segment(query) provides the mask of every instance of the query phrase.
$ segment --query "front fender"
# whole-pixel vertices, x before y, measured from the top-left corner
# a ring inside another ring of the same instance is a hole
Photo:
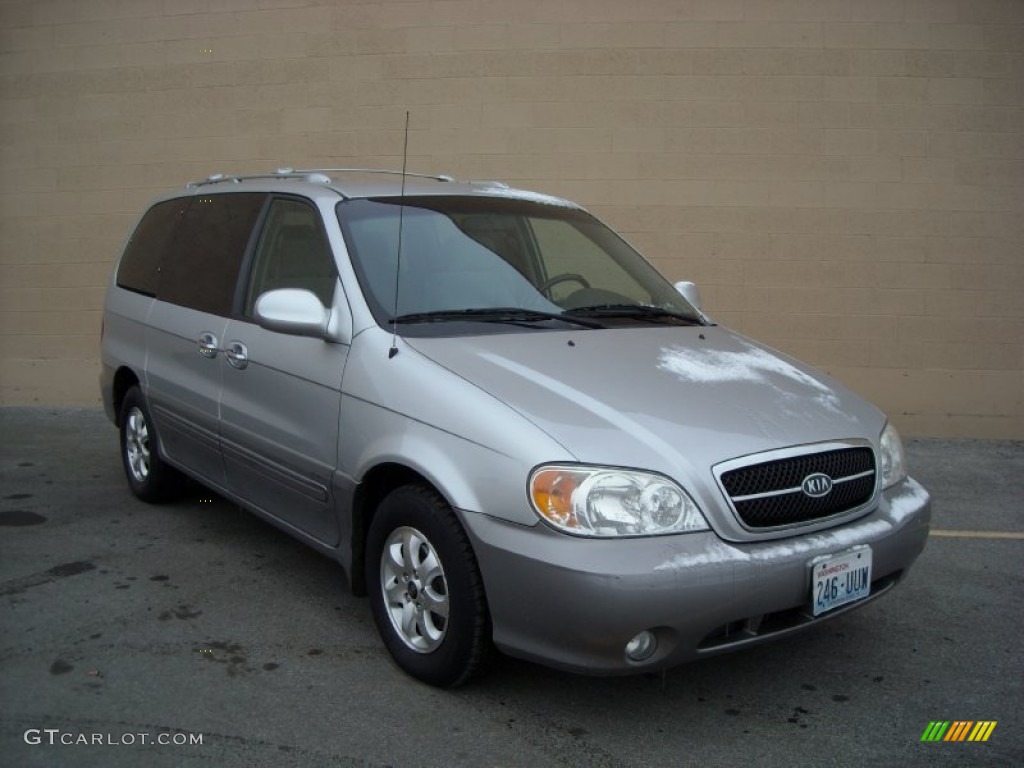
[[[397,464],[408,468],[421,475],[443,495],[452,507],[468,512],[484,514],[520,524],[533,525],[539,521],[529,506],[526,482],[534,463],[528,459],[511,456],[369,402],[352,400],[343,404],[346,426],[369,437],[346,446],[343,462],[355,483],[359,483],[373,468],[382,464]]]
[[[431,360],[398,339],[398,354],[390,355],[391,336],[376,329],[359,334],[354,341],[344,375],[339,436],[339,470],[358,484],[372,468],[386,462],[405,466],[426,477],[454,508],[531,525],[538,521],[527,500],[527,482],[530,471],[537,464],[550,461],[576,461],[573,455],[539,427],[496,397]]]

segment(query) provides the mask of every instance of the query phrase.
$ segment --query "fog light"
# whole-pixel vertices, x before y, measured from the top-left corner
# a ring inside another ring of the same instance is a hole
[[[655,652],[657,648],[657,640],[655,636],[652,632],[646,630],[639,633],[628,642],[625,647],[625,652],[630,660],[639,662],[649,659]]]

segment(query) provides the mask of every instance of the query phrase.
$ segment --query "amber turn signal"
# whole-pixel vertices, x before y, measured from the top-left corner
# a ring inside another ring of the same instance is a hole
[[[534,474],[531,485],[531,494],[536,510],[552,523],[561,528],[575,528],[579,526],[572,504],[572,494],[578,487],[583,478],[576,473],[563,467],[542,469]]]

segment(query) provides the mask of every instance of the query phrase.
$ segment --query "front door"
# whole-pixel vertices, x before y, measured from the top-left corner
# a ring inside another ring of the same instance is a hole
[[[336,467],[342,376],[349,346],[320,339],[279,333],[258,326],[253,319],[253,306],[261,294],[279,288],[309,289],[331,311],[347,311],[331,251],[318,210],[303,200],[282,197],[271,201],[258,242],[243,303],[242,317],[230,320],[224,332],[220,434],[228,488],[248,504],[329,545],[337,545],[339,533],[332,497],[331,478]]]

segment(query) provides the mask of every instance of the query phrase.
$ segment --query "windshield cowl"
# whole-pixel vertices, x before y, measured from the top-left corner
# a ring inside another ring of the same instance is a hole
[[[605,327],[602,323],[571,316],[566,313],[553,313],[512,307],[510,308],[477,308],[454,310],[438,310],[400,315],[389,320],[389,324],[449,322],[466,321],[521,324],[531,327],[536,323],[546,321],[556,321],[590,329],[596,329]]]
[[[701,318],[682,314],[682,313],[661,307],[646,305],[614,304],[604,304],[584,307],[578,307],[566,310],[565,314],[575,317],[614,318],[635,318],[657,323],[676,322],[688,325],[706,325]]]

